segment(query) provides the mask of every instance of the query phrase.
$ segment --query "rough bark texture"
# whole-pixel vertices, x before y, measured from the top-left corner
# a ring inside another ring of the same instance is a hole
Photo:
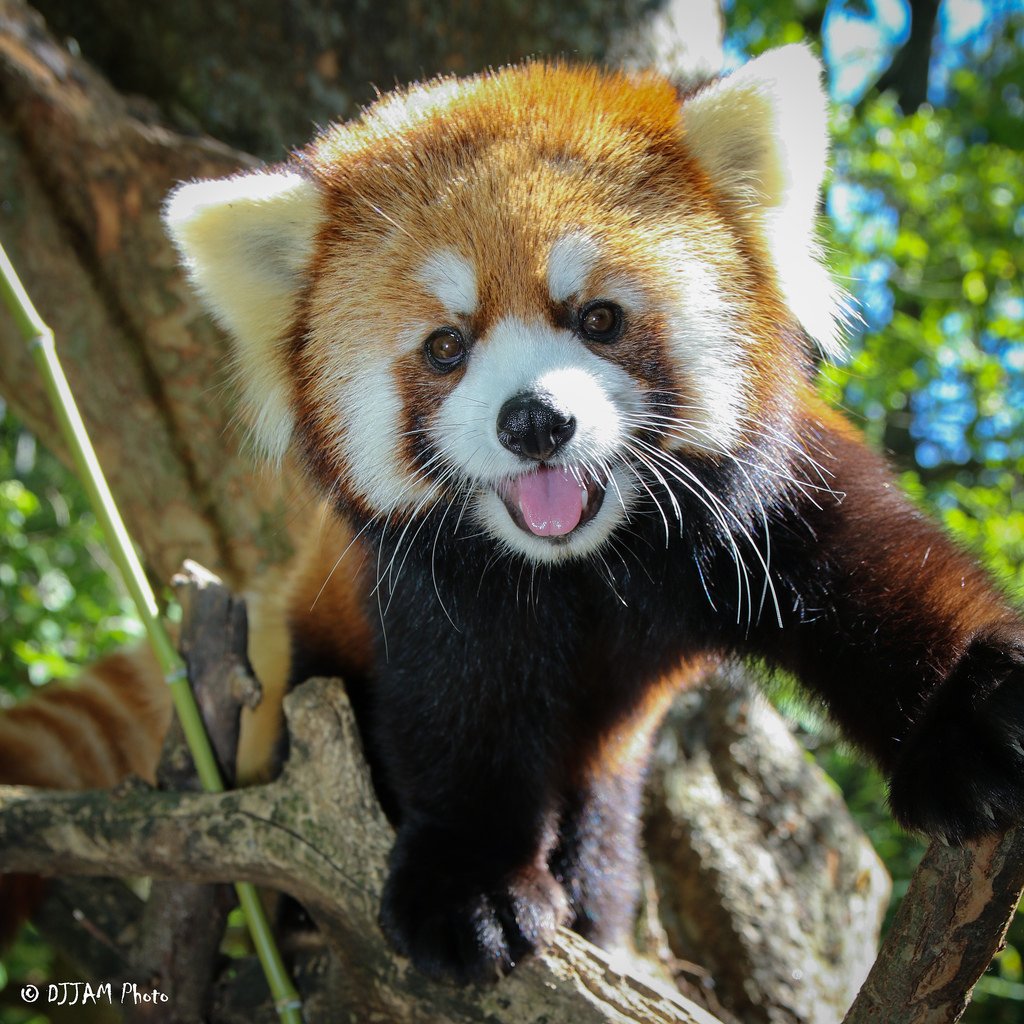
[[[969,1001],[972,990],[1002,944],[1024,889],[1024,828],[1019,827],[1003,835],[953,848],[933,843],[920,864],[867,980],[843,1024],[947,1024],[959,1020]]]
[[[219,578],[194,561],[186,560],[182,570],[171,579],[182,610],[179,648],[218,762],[222,780],[229,789],[233,784],[242,707],[254,708],[261,701],[261,690],[249,663],[248,622],[245,602],[225,587]],[[158,779],[160,787],[165,789],[200,788],[179,727],[177,736],[165,743]]]
[[[124,1014],[128,1024],[189,1024],[206,1016],[211,989],[220,965],[218,955],[228,915],[236,900],[231,886],[155,880],[151,885],[128,978],[145,990],[156,988],[168,996],[167,1002],[129,1004]],[[259,702],[259,688],[249,669],[247,616],[244,603],[223,586],[220,580],[195,562],[187,562],[173,581],[183,611],[179,645],[199,709],[225,781],[232,778],[238,739],[241,708]],[[165,741],[156,781],[161,789],[201,791],[180,722],[175,720]]]
[[[725,1006],[745,1024],[835,1024],[849,1005],[870,968],[890,886],[886,871],[845,809],[839,794],[818,768],[804,758],[788,727],[746,681],[731,678],[711,687],[704,698],[693,694],[678,702],[659,746],[649,789],[651,808],[645,837],[658,884],[660,912],[674,953],[685,960],[696,960],[707,969]]]
[[[291,543],[281,525],[290,507],[301,506],[294,478],[272,479],[238,454],[239,433],[230,428],[234,406],[223,381],[228,348],[190,293],[159,223],[159,208],[169,188],[181,178],[226,174],[251,160],[209,139],[187,138],[164,129],[151,112],[135,110],[86,65],[55,44],[33,12],[17,0],[0,1],[0,237],[41,313],[55,331],[68,377],[123,514],[155,577],[166,582],[185,557],[195,557],[238,586],[287,555]],[[28,425],[60,453],[59,434],[27,349],[8,318],[0,316],[0,389]]]
[[[718,70],[705,40],[722,39],[716,3],[687,0],[588,0],[567,4],[552,0],[436,3],[429,0],[397,0],[384,4],[358,0],[340,6],[319,0],[255,0],[244,5],[206,0],[182,0],[174,4],[137,5],[128,0],[40,0],[36,4],[58,34],[75,37],[85,57],[102,68],[117,89],[156,99],[182,129],[199,129],[270,160],[280,159],[288,149],[307,141],[313,127],[351,114],[382,90],[442,73],[465,74],[539,54],[563,54],[579,61],[635,52],[672,57],[675,66]]]
[[[143,991],[156,989],[168,996],[167,1003],[157,1002],[129,1004],[124,1008],[125,1024],[192,1024],[205,1018],[210,999],[210,991],[221,965],[219,951],[228,914],[235,904],[234,893],[230,885],[200,885],[195,883],[153,881],[140,927],[141,942],[132,949],[131,970],[118,972],[121,981],[133,982]]]

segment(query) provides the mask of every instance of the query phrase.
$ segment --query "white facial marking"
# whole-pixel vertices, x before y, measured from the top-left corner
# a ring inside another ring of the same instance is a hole
[[[337,382],[332,389],[334,406],[339,424],[337,443],[349,472],[345,482],[376,512],[384,513],[415,508],[420,501],[438,493],[436,487],[426,479],[416,479],[402,456],[403,406],[390,366],[383,362],[367,359],[348,364],[339,372]]]
[[[524,532],[514,523],[495,488],[534,467],[505,448],[498,439],[497,418],[505,401],[524,392],[545,396],[576,420],[575,432],[553,462],[602,476],[620,456],[619,448],[629,430],[624,420],[638,411],[636,383],[622,368],[596,354],[570,332],[510,317],[498,322],[471,354],[464,377],[443,403],[432,426],[438,448],[445,448],[447,460],[481,485],[474,510],[477,520],[509,550],[524,554],[536,561],[552,562],[584,555],[599,548],[625,516],[619,495],[627,502],[633,492],[628,473],[615,469],[602,506],[594,518],[557,544]]]
[[[695,428],[693,440],[696,445],[729,451],[741,433],[743,414],[749,405],[745,370],[747,341],[739,325],[740,321],[710,266],[686,250],[682,240],[662,244],[663,265],[671,268],[675,286],[674,302],[668,307],[669,359],[685,382],[693,400],[690,405],[680,405],[676,414]],[[677,437],[669,448],[686,448],[686,440]]]
[[[549,293],[553,301],[562,302],[582,292],[598,257],[598,246],[594,239],[582,232],[574,231],[561,236],[553,245],[549,255],[547,275]]]
[[[649,311],[653,308],[653,304],[640,286],[633,278],[626,274],[615,272],[603,277],[601,284],[600,294],[592,297],[606,299],[616,303],[622,308],[633,314],[641,314]]]
[[[418,278],[452,316],[470,316],[476,309],[478,300],[476,274],[473,265],[453,249],[444,249],[430,256],[419,271]]]
[[[545,394],[576,419],[576,432],[557,462],[571,462],[576,456],[607,458],[614,454],[614,445],[623,432],[622,413],[635,407],[635,382],[621,367],[595,354],[569,332],[540,323],[528,323],[511,316],[498,322],[471,353],[465,376],[442,404],[435,421],[436,430],[456,462],[467,474],[484,483],[495,483],[526,470],[524,462],[501,445],[496,425],[501,406],[513,396],[525,393]]]

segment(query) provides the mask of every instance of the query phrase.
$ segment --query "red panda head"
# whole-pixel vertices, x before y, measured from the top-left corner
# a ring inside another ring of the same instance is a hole
[[[800,375],[806,337],[835,352],[837,295],[818,259],[813,224],[828,147],[819,62],[795,45],[766,54],[729,76],[682,95],[662,77],[535,63],[462,81],[446,80],[384,97],[354,123],[333,127],[281,168],[178,187],[166,206],[167,225],[202,295],[235,338],[238,373],[256,438],[278,457],[297,436],[323,486],[355,514],[401,522],[440,507],[453,509],[450,523],[473,521],[506,549],[547,563],[594,552],[649,501],[651,476],[671,475],[680,458],[715,459],[736,451]]]

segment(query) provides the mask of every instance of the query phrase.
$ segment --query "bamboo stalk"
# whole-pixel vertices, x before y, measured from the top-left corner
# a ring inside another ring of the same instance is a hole
[[[216,760],[189,683],[185,667],[159,617],[157,602],[108,486],[58,358],[53,332],[40,317],[4,250],[0,244],[0,294],[32,352],[71,453],[78,474],[105,535],[110,552],[143,623],[166,680],[203,788],[210,793],[225,791]],[[279,1017],[286,1024],[301,1024],[301,1001],[284,966],[254,886],[249,883],[234,884],[258,956],[271,990]]]

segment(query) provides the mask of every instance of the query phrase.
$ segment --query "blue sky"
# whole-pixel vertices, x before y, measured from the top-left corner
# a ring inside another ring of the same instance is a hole
[[[845,3],[830,3],[822,31],[824,55],[830,69],[830,86],[833,98],[838,102],[856,102],[888,63],[894,50],[905,41],[910,25],[909,5],[903,0],[871,0],[866,16],[855,12]],[[1024,9],[1023,0],[944,0],[939,9],[938,31],[931,69],[928,98],[936,104],[942,101],[950,71],[967,61],[1011,11]]]

